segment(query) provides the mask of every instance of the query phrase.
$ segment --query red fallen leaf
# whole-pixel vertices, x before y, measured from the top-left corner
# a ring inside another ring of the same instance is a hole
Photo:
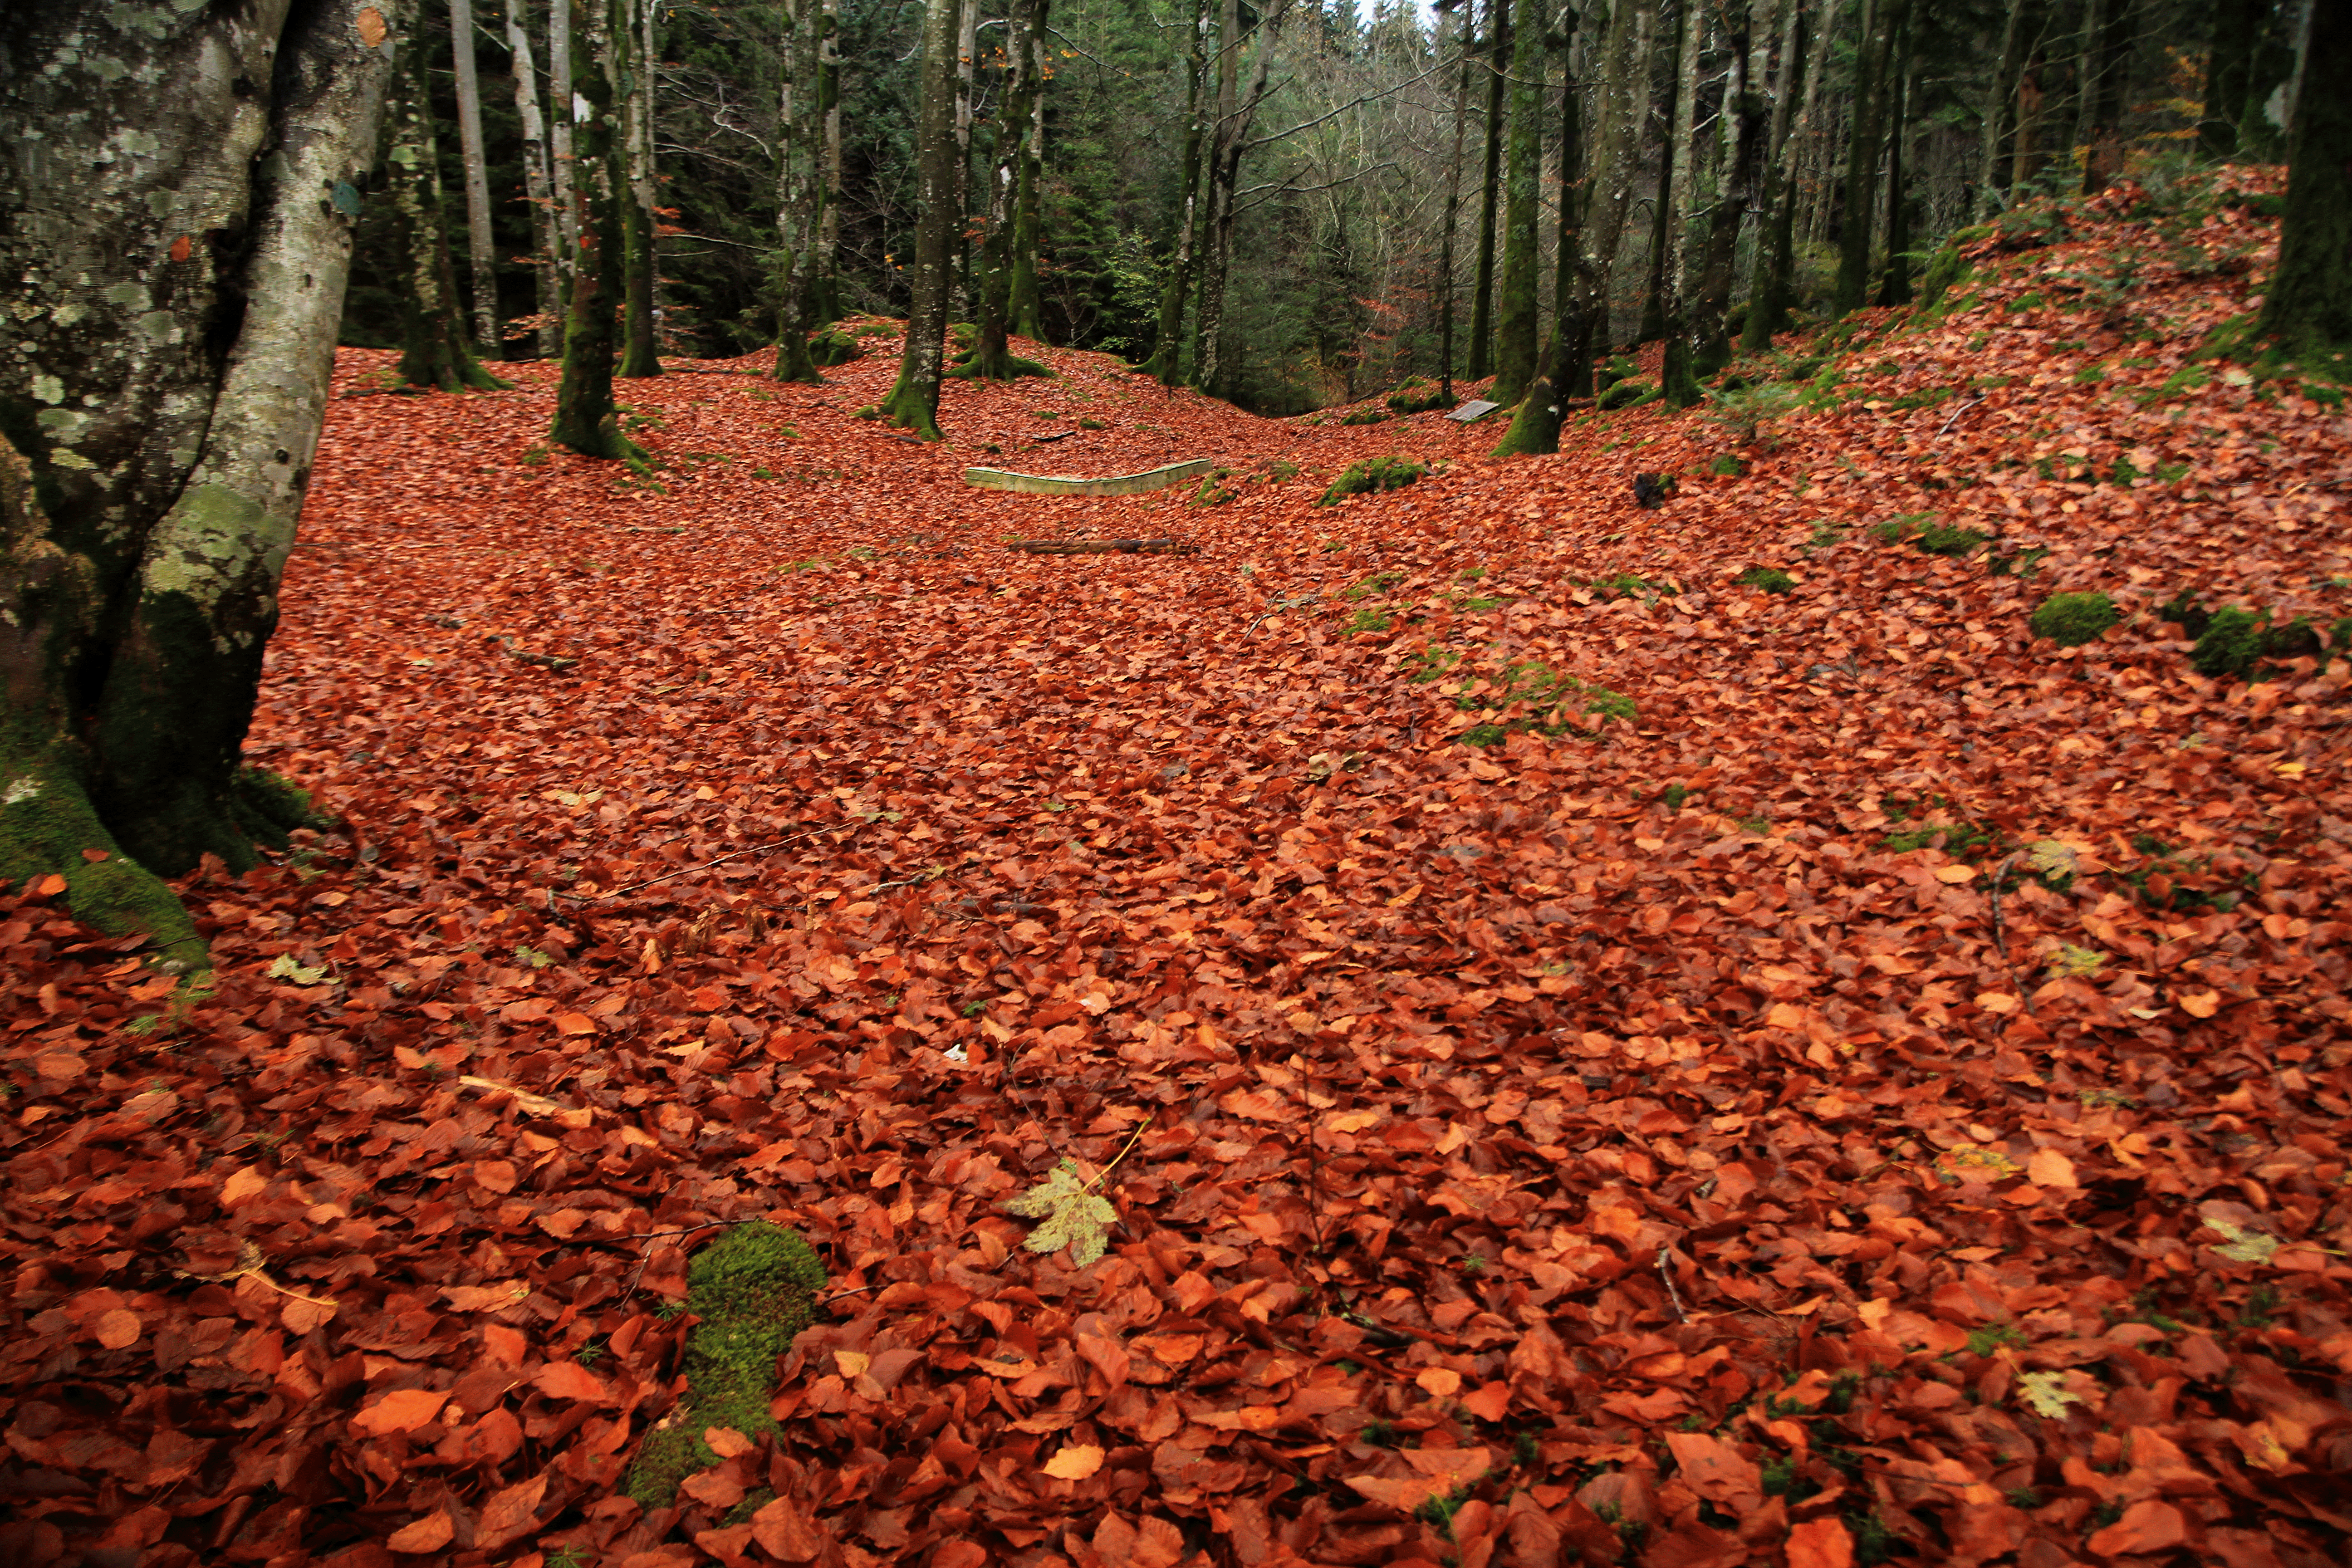
[[[772,1556],[784,1563],[803,1563],[816,1558],[827,1542],[800,1503],[782,1495],[761,1508],[751,1520],[753,1539]]]
[[[394,1552],[421,1554],[438,1551],[449,1543],[455,1533],[455,1523],[447,1510],[444,1508],[414,1521],[386,1537],[383,1544]]]
[[[574,1012],[556,1014],[552,1021],[559,1034],[569,1037],[593,1035],[597,1026],[594,1019],[584,1014]]]
[[[611,1390],[589,1370],[572,1359],[558,1359],[546,1363],[530,1381],[541,1391],[555,1398],[602,1405],[614,1403]]]
[[[1738,1517],[1762,1505],[1760,1466],[1741,1455],[1731,1444],[1706,1433],[1672,1433],[1665,1437],[1666,1446],[1675,1458],[1683,1480],[1697,1495]]]
[[[981,1568],[989,1562],[989,1553],[984,1548],[969,1539],[956,1538],[943,1542],[933,1552],[929,1560],[932,1568]]]
[[[2094,1533],[2085,1543],[2091,1552],[2105,1557],[2156,1553],[2178,1547],[2186,1540],[2186,1522],[2179,1508],[2155,1499],[2146,1499],[2128,1507],[2116,1522]]]
[[[231,1173],[223,1183],[220,1196],[224,1207],[234,1208],[265,1192],[268,1185],[269,1177],[250,1167],[244,1167]]]
[[[712,1426],[706,1428],[703,1435],[705,1443],[721,1460],[735,1458],[756,1451],[756,1445],[740,1432],[730,1427]]]
[[[1481,1419],[1490,1422],[1501,1422],[1505,1417],[1510,1406],[1510,1391],[1507,1384],[1497,1382],[1484,1384],[1461,1396],[1459,1402],[1462,1406]]]
[[[84,848],[79,852],[82,858],[87,862],[94,864],[106,862],[110,857],[109,851],[101,848]]]
[[[169,247],[170,259],[175,263],[187,261],[193,254],[191,237],[184,234],[175,237]]]
[[[1106,1568],[1112,1564],[1126,1564],[1137,1568],[1173,1568],[1185,1557],[1182,1531],[1171,1521],[1149,1514],[1132,1525],[1118,1511],[1108,1512],[1090,1541],[1095,1552]]]
[[[1445,1490],[1424,1477],[1391,1478],[1364,1475],[1344,1478],[1346,1484],[1368,1500],[1410,1514],[1420,1509],[1432,1496]]]
[[[102,1347],[111,1350],[125,1349],[138,1342],[142,1331],[139,1314],[126,1309],[115,1309],[101,1315],[95,1325],[96,1337]]]
[[[68,884],[61,875],[52,873],[37,879],[29,889],[30,896],[46,899],[66,891]]]
[[[1801,1522],[1791,1529],[1786,1547],[1788,1568],[1853,1568],[1853,1546],[1852,1538],[1844,1524],[1834,1517]]]
[[[744,1497],[745,1488],[721,1468],[700,1471],[680,1483],[680,1489],[695,1500],[714,1510],[722,1510],[731,1508]]]
[[[494,1551],[529,1532],[536,1525],[537,1512],[549,1483],[546,1472],[530,1479],[492,1493],[483,1503],[475,1529],[475,1549]]]
[[[411,1389],[390,1392],[360,1410],[351,1420],[353,1426],[363,1432],[378,1436],[415,1431],[436,1421],[450,1396],[446,1390]]]

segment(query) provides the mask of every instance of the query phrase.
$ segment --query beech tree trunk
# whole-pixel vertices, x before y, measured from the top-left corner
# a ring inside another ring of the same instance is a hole
[[[2200,127],[2200,149],[2210,156],[2225,159],[2238,153],[2238,124],[2244,111],[2256,43],[2267,8],[2266,0],[2219,0],[2212,7],[2211,37],[2208,56],[2202,118]]]
[[[1841,255],[1833,298],[1833,313],[1842,317],[1861,307],[1867,294],[1877,197],[1877,174],[1883,142],[1891,47],[1909,8],[1909,0],[1877,0],[1864,6],[1863,33],[1858,46],[1852,128],[1848,142],[1841,234]]]
[[[403,354],[397,371],[406,386],[447,391],[501,388],[507,384],[483,368],[476,357],[466,325],[446,238],[446,222],[435,121],[426,87],[428,53],[420,38],[404,47],[396,72],[389,83],[392,146],[387,157],[390,194],[398,219],[398,271],[402,280]]]
[[[1579,72],[1579,13],[1570,8],[1563,16],[1568,34],[1561,43],[1564,68],[1559,171],[1561,184],[1558,221],[1554,318],[1546,362],[1527,388],[1496,456],[1556,451],[1567,399],[1576,395],[1580,376],[1589,385],[1591,332],[1588,303],[1576,288],[1582,223],[1592,184],[1587,176]],[[1630,9],[1631,0],[1621,0],[1620,11]]]
[[[2273,342],[2283,357],[2340,380],[2350,368],[2344,356],[2352,347],[2352,95],[2333,89],[2301,94],[2291,132],[2289,178],[2278,258],[2254,331]],[[2305,67],[2310,82],[2336,85],[2352,79],[2352,7],[2323,3],[2311,18]]]
[[[1454,396],[1453,386],[1457,289],[1454,244],[1458,223],[1462,153],[1473,68],[1475,3],[1465,0],[1462,7],[1462,68],[1454,101],[1452,147],[1449,157],[1438,276],[1442,395],[1450,405]]]
[[[1746,321],[1742,328],[1741,351],[1751,355],[1769,352],[1772,334],[1785,327],[1789,302],[1787,268],[1792,258],[1796,156],[1801,139],[1794,133],[1796,100],[1801,88],[1809,84],[1805,56],[1810,42],[1806,20],[1812,0],[1787,0],[1769,144],[1769,172],[1761,205]]]
[[[615,348],[615,316],[625,293],[622,208],[626,200],[621,167],[625,128],[621,117],[620,72],[613,0],[571,0],[572,16],[583,31],[572,41],[574,54],[583,54],[590,67],[574,80],[573,201],[583,216],[580,246],[566,326],[565,349],[551,439],[585,456],[617,460],[643,458],[643,452],[618,429],[612,385]]]
[[[975,210],[971,196],[971,139],[979,12],[977,0],[961,0],[958,22],[954,99],[953,132],[955,147],[953,205],[960,214],[971,215]],[[975,310],[977,293],[968,225],[960,224],[952,242],[950,315],[958,320]]]
[[[1050,11],[1050,0],[1036,0],[1030,54],[1030,69],[1038,84],[1030,106],[1030,131],[1016,192],[1017,217],[1013,240],[1011,321],[1013,333],[1040,342],[1045,341],[1039,266],[1046,86],[1051,75],[1045,36]]]
[[[1051,374],[1044,364],[1011,354],[1009,346],[1019,174],[1029,126],[1031,101],[1042,86],[1034,68],[1034,0],[1013,0],[1007,21],[1005,80],[1000,92],[993,132],[986,206],[988,226],[981,257],[977,331],[971,355],[950,374],[978,379],[1010,379],[1022,374]]]
[[[563,285],[560,257],[561,244],[545,123],[541,111],[534,57],[521,0],[506,0],[505,26],[510,55],[515,102],[521,131],[526,194],[531,215],[537,305],[536,348],[541,358],[551,358],[560,353]]]
[[[1209,174],[1209,244],[1203,279],[1197,384],[1213,395],[1226,395],[1229,376],[1223,352],[1223,311],[1225,287],[1230,269],[1235,218],[1234,204],[1242,160],[1251,145],[1250,132],[1267,91],[1273,46],[1287,10],[1286,0],[1276,0],[1262,15],[1255,33],[1259,45],[1249,89],[1236,96],[1240,34],[1238,0],[1224,0],[1220,42],[1219,115],[1213,137]]]
[[[2086,63],[2092,72],[2084,95],[2084,129],[2080,142],[2086,149],[2083,191],[2085,195],[2099,194],[2122,174],[2124,160],[2122,123],[2127,100],[2126,88],[2137,11],[2130,0],[2100,0],[2099,26],[2091,42],[2093,51]]]
[[[1999,184],[2005,132],[2009,123],[2026,46],[2024,22],[2025,0],[2008,0],[2000,49],[1983,121],[1980,165],[1974,209],[1980,219],[1997,210],[2002,203]]]
[[[1209,24],[1207,0],[1193,0],[1191,48],[1188,56],[1186,131],[1182,161],[1181,208],[1174,255],[1162,289],[1152,355],[1143,368],[1166,386],[1174,386],[1181,380],[1183,313],[1192,275],[1199,226],[1199,198],[1205,126],[1206,37]]]
[[[449,0],[453,67],[467,211],[470,282],[473,310],[473,341],[478,353],[492,360],[504,356],[497,294],[496,256],[493,244],[470,0]]]
[[[842,168],[841,111],[839,103],[838,0],[822,0],[822,29],[819,39],[819,92],[823,121],[821,210],[816,251],[813,265],[814,325],[827,326],[843,319],[837,276]]]
[[[1698,0],[1683,0],[1681,37],[1676,54],[1675,104],[1670,140],[1675,151],[1666,205],[1667,220],[1663,252],[1665,276],[1658,294],[1663,309],[1662,331],[1665,340],[1662,389],[1670,407],[1692,406],[1701,396],[1693,371],[1687,331],[1698,269],[1692,252],[1703,229],[1701,219],[1705,198],[1700,153],[1695,135],[1699,60],[1706,27],[1706,6]]]
[[[820,95],[817,37],[824,25],[818,0],[782,0],[777,161],[777,216],[779,254],[774,280],[777,290],[777,344],[772,377],[782,382],[821,383],[809,344],[821,197]]]
[[[1538,177],[1539,174],[1545,0],[1518,0],[1513,25],[1516,41],[1511,59],[1503,253],[1498,302],[1494,401],[1507,406],[1519,401],[1536,373],[1538,350]]]
[[[925,15],[918,155],[919,196],[911,302],[898,382],[882,406],[893,424],[917,432],[925,441],[941,439],[937,418],[944,362],[944,341],[950,279],[949,272],[960,216],[955,210],[954,129],[955,56],[961,0],[929,0]]]
[[[562,241],[560,264],[566,292],[566,310],[580,261],[583,216],[579,198],[580,183],[576,176],[574,132],[578,98],[572,64],[572,43],[579,23],[575,13],[580,0],[550,0],[549,41],[551,98],[553,110],[551,130],[552,194],[556,203],[558,232]]]
[[[0,80],[0,310],[12,325],[0,342],[0,886],[55,876],[75,916],[110,933],[149,932],[159,963],[182,972],[206,966],[205,949],[163,878],[190,870],[206,852],[240,869],[310,815],[307,797],[287,782],[241,767],[241,755],[323,415],[351,251],[395,51],[415,42],[411,0],[257,0],[246,6],[116,11],[58,0],[17,0]],[[134,133],[144,145],[136,158],[116,151]]]
[[[655,65],[654,0],[619,0],[613,20],[613,55],[617,69],[614,84],[620,120],[616,130],[623,144],[617,164],[626,176],[621,204],[625,263],[625,336],[619,374],[629,379],[661,375],[656,316],[656,200],[653,136]]]
[[[1703,261],[1685,327],[1694,373],[1702,378],[1720,371],[1732,356],[1727,327],[1738,237],[1748,212],[1759,205],[1758,185],[1770,117],[1762,90],[1772,19],[1770,0],[1747,0],[1722,8],[1731,53],[1725,94],[1717,120],[1717,142],[1727,150],[1716,201],[1707,219]]]
[[[1667,128],[1661,152],[1648,258],[1648,277],[1635,340],[1637,343],[1656,340],[1667,333],[1669,270],[1668,260],[1676,167],[1688,157],[1675,132],[1680,99],[1679,51],[1680,18],[1677,15],[1674,36],[1660,46],[1665,56],[1666,89],[1660,113]],[[1697,4],[1701,0],[1676,0],[1683,7]]]
[[[1875,303],[1881,306],[1899,306],[1911,302],[1911,210],[1906,181],[1909,121],[1914,87],[1912,69],[1913,19],[1905,18],[1895,73],[1890,85],[1891,127],[1887,141],[1886,258]]]
[[[1488,71],[1485,124],[1485,157],[1476,268],[1474,279],[1467,378],[1475,383],[1493,373],[1493,312],[1496,253],[1496,228],[1503,173],[1507,74],[1513,46],[1511,0],[1488,0]]]

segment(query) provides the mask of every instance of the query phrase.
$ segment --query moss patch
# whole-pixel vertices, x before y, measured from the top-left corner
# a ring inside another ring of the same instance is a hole
[[[648,1435],[627,1479],[627,1494],[648,1511],[669,1505],[681,1480],[719,1463],[702,1436],[711,1426],[730,1427],[751,1438],[779,1429],[768,1410],[777,1359],[813,1319],[815,1298],[828,1278],[813,1250],[797,1233],[762,1221],[730,1227],[720,1239],[699,1251],[689,1268],[687,1310],[700,1320],[689,1333],[685,1360],[689,1389],[681,1408]]]
[[[2034,637],[2049,638],[2063,647],[2078,647],[2095,640],[2118,622],[2118,615],[2110,598],[2105,593],[2086,592],[2055,595],[2046,598],[2033,613],[2030,625]]]
[[[65,879],[65,903],[77,920],[111,937],[144,931],[155,940],[158,961],[178,973],[210,970],[209,952],[171,887],[126,854],[102,823],[61,746],[41,754],[0,759],[0,777],[8,781],[0,795],[0,889],[54,873]],[[93,862],[85,851],[102,857]]]

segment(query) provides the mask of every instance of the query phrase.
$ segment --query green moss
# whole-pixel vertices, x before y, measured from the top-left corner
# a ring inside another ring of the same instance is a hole
[[[1379,408],[1363,408],[1344,416],[1338,422],[1343,426],[1368,426],[1386,422],[1391,416]]]
[[[821,1262],[799,1234],[761,1221],[733,1226],[697,1255],[689,1268],[687,1310],[700,1320],[689,1333],[685,1359],[689,1391],[678,1410],[648,1435],[627,1478],[626,1493],[648,1511],[669,1504],[680,1481],[719,1462],[701,1436],[710,1426],[730,1427],[751,1439],[778,1429],[768,1409],[777,1360],[814,1319],[816,1294],[828,1279]]]
[[[1612,718],[1633,723],[1638,717],[1635,703],[1621,693],[1555,671],[1537,661],[1504,666],[1485,692],[1461,692],[1454,704],[1462,712],[1500,712],[1520,704],[1520,715],[1507,721],[1490,721],[1474,725],[1459,737],[1465,743],[1484,747],[1501,743],[1511,732],[1530,731],[1549,736],[1598,732]],[[1576,723],[1579,718],[1594,721],[1589,731]]]
[[[1459,398],[1447,396],[1441,388],[1416,378],[1406,383],[1384,399],[1389,408],[1402,416],[1454,406]]]
[[[1430,471],[1425,465],[1403,457],[1395,455],[1360,461],[1351,465],[1336,479],[1318,504],[1335,505],[1342,499],[1352,495],[1390,491],[1412,484]]]
[[[0,886],[12,889],[31,879],[57,872],[66,879],[66,906],[81,922],[112,937],[144,931],[155,940],[160,961],[179,972],[209,970],[209,953],[171,887],[127,855],[99,817],[64,747],[0,755],[0,777],[11,781],[0,797]],[[84,851],[100,852],[104,858],[92,862]]]
[[[1595,405],[1602,410],[1616,410],[1633,406],[1649,400],[1657,395],[1656,388],[1643,381],[1630,378],[1618,381],[1601,393]]]
[[[862,357],[863,351],[856,335],[836,325],[810,334],[808,341],[811,361],[816,367],[828,368],[851,363]]]
[[[2034,637],[2049,638],[2063,647],[2078,647],[2094,641],[2117,623],[2118,616],[2110,597],[2102,592],[2083,592],[2050,595],[2034,610],[2030,625]]]
[[[2252,676],[2263,653],[2268,612],[2258,615],[2240,606],[2225,606],[2212,615],[2189,657],[2194,668],[2209,678],[2236,677],[2242,679]]]
[[[1937,524],[1924,529],[1914,542],[1923,552],[1955,558],[1965,558],[1988,542],[1988,536],[1957,526]]]
[[[1928,311],[1936,311],[1948,289],[1971,276],[1973,268],[1961,254],[1960,246],[1965,243],[1957,233],[1948,243],[1930,258],[1923,280],[1921,308]]]
[[[1757,588],[1767,593],[1779,595],[1790,593],[1793,589],[1794,580],[1787,572],[1778,569],[1758,567],[1747,570],[1734,579],[1735,584]]]

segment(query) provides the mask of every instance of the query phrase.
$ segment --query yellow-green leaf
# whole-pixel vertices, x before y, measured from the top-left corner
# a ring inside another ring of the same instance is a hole
[[[2021,1395],[2035,1413],[2048,1418],[2063,1418],[2069,1405],[2081,1402],[2080,1397],[2064,1388],[2064,1373],[2057,1372],[2029,1372],[2019,1374],[2018,1385]]]
[[[1081,1183],[1075,1162],[1066,1158],[1044,1181],[1004,1205],[1013,1215],[1045,1221],[1023,1243],[1028,1250],[1047,1254],[1066,1246],[1072,1249],[1072,1262],[1082,1268],[1101,1258],[1107,1247],[1107,1228],[1118,1221],[1117,1212],[1108,1200],[1091,1192]]]

